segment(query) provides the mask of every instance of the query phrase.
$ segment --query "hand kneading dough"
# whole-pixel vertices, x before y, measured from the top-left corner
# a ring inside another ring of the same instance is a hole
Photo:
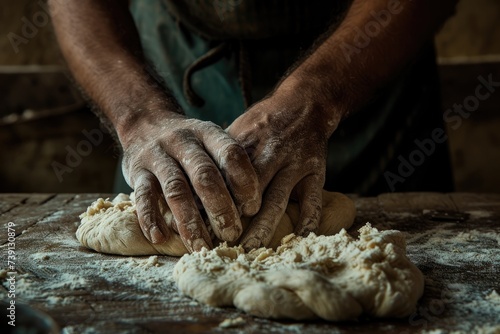
[[[80,216],[81,222],[76,233],[77,238],[81,244],[98,252],[123,255],[150,255],[161,254],[175,256],[180,256],[188,252],[177,233],[172,232],[167,242],[157,245],[151,244],[144,236],[139,226],[134,201],[128,195],[120,194],[111,201],[100,198],[96,201]],[[318,234],[331,235],[337,233],[343,228],[349,228],[353,223],[355,216],[355,210],[354,203],[344,194],[323,191],[323,209]],[[275,248],[280,245],[281,239],[294,231],[294,226],[299,222],[299,207],[297,203],[290,202],[269,246]],[[169,208],[160,205],[166,224],[171,227],[173,217]],[[244,227],[249,225],[249,219],[243,219],[242,223]]]
[[[353,320],[363,314],[378,317],[405,317],[412,313],[423,292],[423,274],[406,258],[406,247],[403,233],[391,230],[381,232],[367,224],[359,230],[360,236],[357,240],[348,235],[344,229],[338,234],[330,236],[317,236],[311,233],[306,239],[292,235],[286,237],[276,251],[268,248],[255,249],[247,253],[241,246],[235,247],[220,246],[214,249],[184,255],[175,266],[173,276],[180,290],[187,295],[203,303],[214,306],[234,306],[254,316],[270,318],[286,318],[300,320],[320,318],[331,321]]]

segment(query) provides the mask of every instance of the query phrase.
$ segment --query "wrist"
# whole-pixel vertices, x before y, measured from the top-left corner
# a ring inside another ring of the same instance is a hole
[[[117,87],[110,92],[100,105],[104,113],[113,126],[120,141],[123,145],[129,142],[130,137],[137,133],[137,131],[144,132],[144,126],[158,124],[158,122],[174,118],[184,117],[182,110],[173,97],[157,86],[148,85],[145,80],[143,85],[135,83],[126,87]]]
[[[339,99],[335,99],[325,87],[318,78],[304,78],[293,73],[282,81],[273,94],[273,98],[278,98],[284,103],[290,105],[290,109],[296,109],[298,106],[307,113],[306,117],[314,122],[313,126],[319,130],[326,138],[330,137],[337,127],[341,120],[347,112],[348,108]]]

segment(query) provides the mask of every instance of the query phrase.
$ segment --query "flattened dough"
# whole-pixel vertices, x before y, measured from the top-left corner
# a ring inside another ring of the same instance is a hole
[[[151,244],[144,236],[139,226],[135,205],[133,198],[124,194],[120,194],[111,201],[101,198],[96,201],[80,216],[81,222],[76,233],[77,238],[81,244],[98,252],[122,255],[152,255],[161,254],[175,256],[180,256],[187,253],[187,251],[178,235],[173,233],[166,243],[158,245]],[[349,228],[353,223],[355,216],[355,210],[354,203],[343,194],[323,191],[323,209],[318,234],[327,235],[335,234],[343,228]],[[297,203],[290,202],[269,246],[275,248],[280,245],[281,239],[294,231],[294,227],[299,221],[299,208]],[[161,207],[167,226],[172,224],[172,215],[169,209],[165,207]],[[242,223],[246,227],[249,223],[249,219],[244,219]]]
[[[406,246],[403,234],[396,230],[379,231],[368,224],[359,230],[359,239],[353,239],[343,228],[338,234],[330,236],[318,236],[311,234],[306,238],[290,235],[283,239],[283,244],[275,250],[267,248],[255,249],[247,253],[242,247],[229,247],[222,245],[214,249],[184,255],[175,266],[173,276],[180,290],[185,294],[203,303],[214,306],[234,306],[252,315],[260,317],[302,320],[321,318],[330,321],[341,321],[354,319],[364,314],[376,317],[406,317],[414,311],[417,301],[422,295],[424,282],[422,273],[406,258]]]

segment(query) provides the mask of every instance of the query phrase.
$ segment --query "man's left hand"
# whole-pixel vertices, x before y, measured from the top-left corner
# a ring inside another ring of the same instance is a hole
[[[298,201],[300,206],[300,220],[294,231],[299,235],[306,235],[317,230],[321,215],[322,203],[322,190],[325,178],[327,146],[330,126],[325,123],[323,109],[300,94],[276,93],[254,105],[231,124],[227,131],[247,151],[258,176],[263,197],[262,207],[243,236],[241,244],[247,249],[257,248],[268,245],[286,209],[290,197]]]

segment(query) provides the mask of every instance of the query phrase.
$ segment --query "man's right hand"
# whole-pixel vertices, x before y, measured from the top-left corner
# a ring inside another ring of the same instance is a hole
[[[261,202],[257,175],[245,150],[221,128],[213,123],[187,118],[177,113],[159,112],[153,116],[149,115],[136,119],[136,123],[119,136],[124,151],[123,170],[126,180],[135,192],[136,203],[140,226],[147,239],[154,243],[161,243],[168,239],[169,231],[160,213],[158,201],[166,201],[174,217],[175,227],[189,252],[200,250],[203,247],[211,248],[211,240],[195,200],[195,194],[199,197],[215,234],[219,239],[230,242],[238,239],[243,231],[239,215],[252,216],[258,212]]]
[[[261,202],[257,176],[244,149],[224,131],[214,124],[184,117],[170,93],[156,84],[152,85],[150,74],[147,70],[138,33],[128,6],[129,2],[122,0],[109,0],[65,1],[49,0],[52,19],[61,50],[74,77],[113,127],[124,150],[123,170],[128,183],[135,189],[138,216],[141,228],[147,239],[154,243],[160,243],[168,238],[170,233],[159,210],[159,204],[168,204],[175,219],[173,228],[178,231],[189,252],[211,246],[211,240],[196,204],[195,195],[201,200],[216,236],[224,241],[234,241],[243,233],[239,215],[255,215],[259,209]]]

